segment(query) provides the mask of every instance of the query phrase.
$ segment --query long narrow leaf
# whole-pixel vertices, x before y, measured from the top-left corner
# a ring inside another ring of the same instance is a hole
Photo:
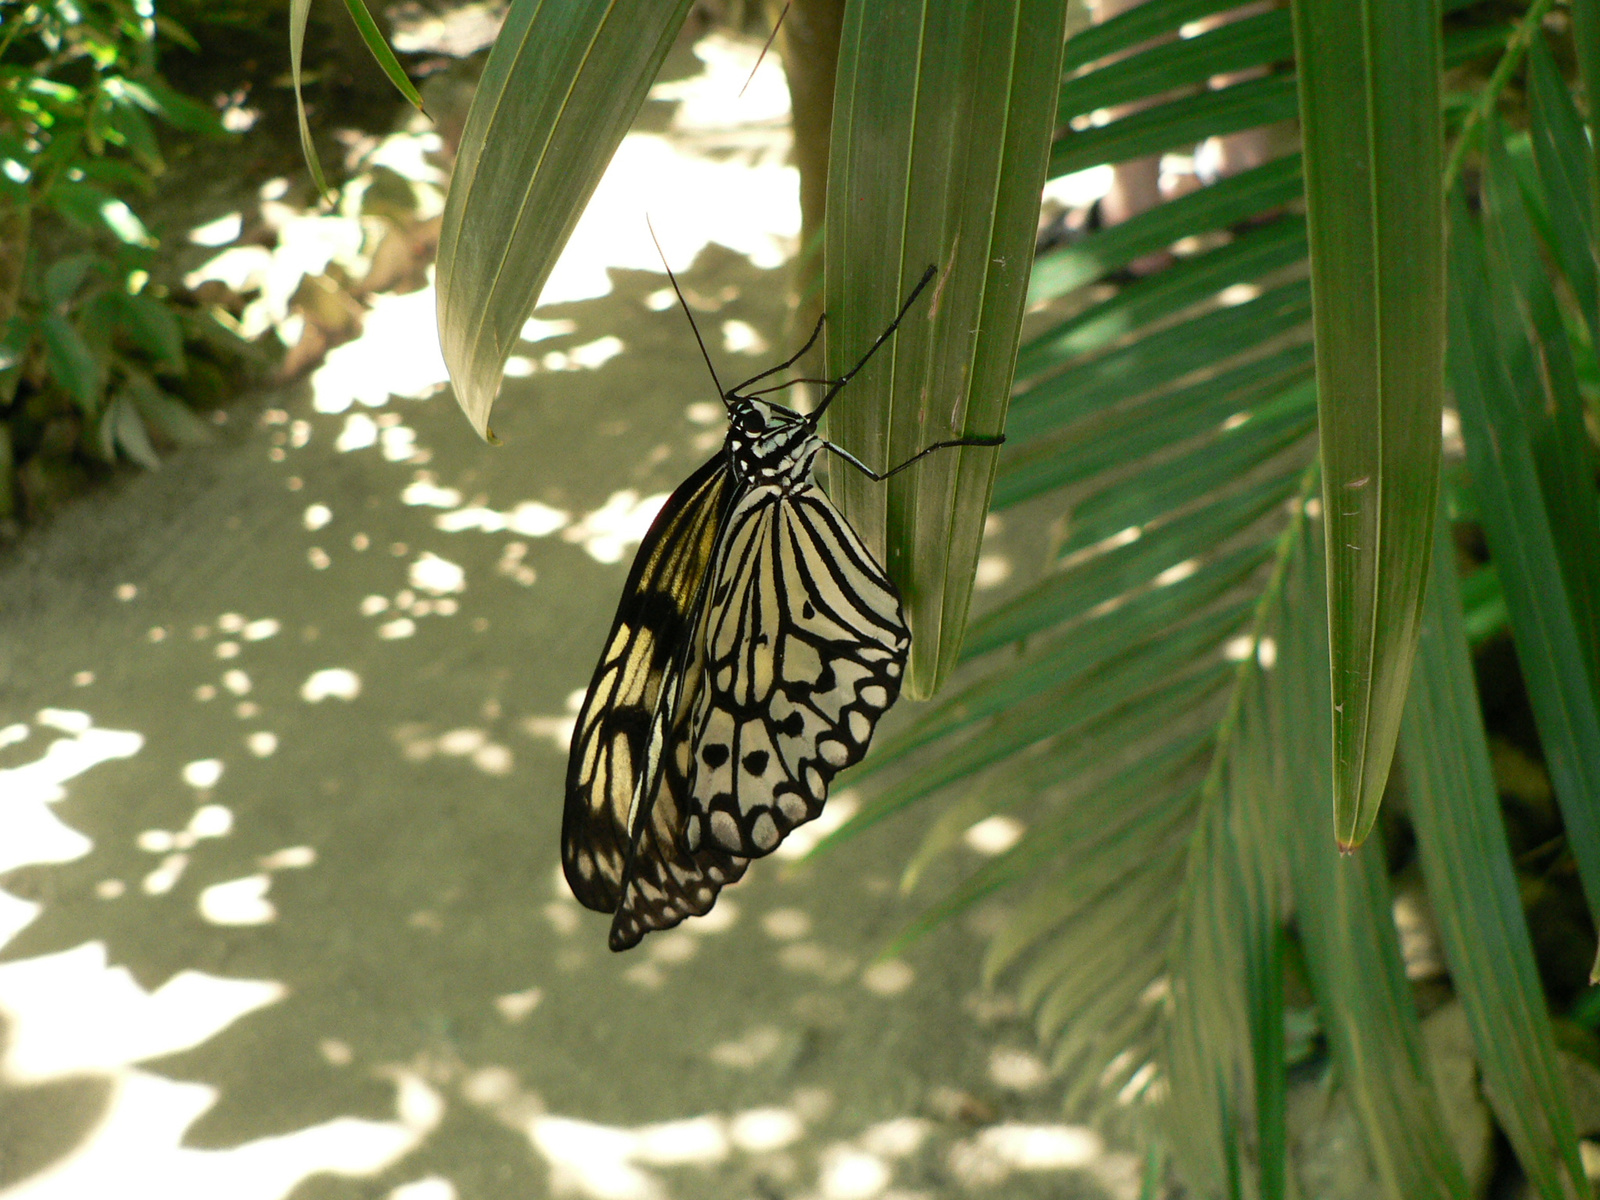
[[[437,268],[439,338],[460,405],[479,435],[489,436],[488,418],[505,362],[567,238],[641,104],[692,0],[567,0],[563,3],[516,0],[492,49],[470,109],[443,216]]]
[[[1495,293],[1513,305],[1521,322],[1502,324],[1509,371],[1515,379],[1538,383],[1524,392],[1524,415],[1564,580],[1593,690],[1600,698],[1600,507],[1594,499],[1595,464],[1568,333],[1554,292],[1537,249],[1533,227],[1505,153],[1498,121],[1490,120],[1486,135],[1488,166],[1484,179],[1487,202],[1483,227],[1491,247],[1487,260]]]
[[[1450,292],[1450,379],[1461,417],[1468,462],[1486,536],[1504,589],[1519,659],[1571,847],[1591,912],[1600,916],[1600,711],[1589,679],[1530,445],[1519,392],[1498,352],[1499,316],[1492,307],[1483,241],[1459,189],[1452,194],[1451,265],[1457,284]]]
[[[312,138],[306,113],[302,90],[302,61],[305,35],[311,0],[289,0],[291,76],[295,98],[297,119],[302,152],[312,176],[319,198],[327,195],[328,188]]]
[[[1236,6],[1238,0],[1166,0],[1162,3],[1136,5],[1105,21],[1082,30],[1069,40],[1062,68],[1069,72],[1105,57],[1123,52],[1165,34],[1177,32],[1183,25]]]
[[[1217,250],[1180,261],[1177,265],[1126,287],[1113,298],[1030,339],[1018,354],[1017,373],[1027,376],[1065,356],[1086,353],[1103,347],[1139,325],[1182,310],[1236,283],[1249,282],[1301,260],[1306,253],[1305,224],[1295,216],[1250,231]]]
[[[1578,72],[1590,104],[1590,125],[1595,123],[1594,98],[1600,95],[1600,0],[1572,0],[1573,42]],[[1591,140],[1589,147],[1591,205],[1600,206],[1600,147]],[[1600,207],[1596,207],[1597,224],[1600,224]]]
[[[1211,77],[1291,59],[1293,51],[1290,17],[1287,11],[1275,10],[1230,21],[1202,35],[1167,41],[1085,75],[1069,79],[1062,87],[1059,104],[1061,114],[1067,118],[1164,93],[1182,86],[1204,85]]]
[[[1576,296],[1583,318],[1587,321],[1592,342],[1600,343],[1600,270],[1595,261],[1596,229],[1600,221],[1595,215],[1589,189],[1586,150],[1589,141],[1566,86],[1556,68],[1542,35],[1534,37],[1528,49],[1530,93],[1530,135],[1544,204],[1548,211],[1553,253]]]
[[[1409,809],[1451,979],[1471,1027],[1488,1098],[1538,1194],[1546,1200],[1592,1196],[1581,1162],[1565,1079],[1559,1063],[1509,851],[1461,617],[1461,601],[1448,522],[1441,511],[1412,687],[1403,733]]]
[[[1018,442],[1025,443],[1036,434],[1052,432],[1121,402],[1134,399],[1194,375],[1202,378],[1214,373],[1219,364],[1285,339],[1310,321],[1310,290],[1305,280],[1296,280],[1236,305],[1215,308],[1048,375],[1028,381],[1031,386],[1014,400],[1012,418],[1019,425]],[[1002,461],[1014,459],[1017,452],[1008,450]],[[1043,367],[1059,368],[1061,363],[1049,360]]]
[[[829,414],[832,436],[863,461],[881,471],[900,464],[936,440],[1000,434],[1004,425],[1026,292],[1064,40],[1065,0],[1018,0],[981,4],[944,0],[857,0],[846,9],[836,84],[827,211],[826,265],[827,353],[830,375],[839,376],[868,348],[929,264],[940,272],[931,294]],[[997,457],[992,449],[966,448],[933,455],[883,487],[848,470],[832,475],[834,496],[900,587],[914,641],[905,689],[914,699],[930,696],[958,658]]]
[[[1302,186],[1300,156],[1292,153],[1157,206],[1072,244],[1043,254],[1036,259],[1029,287],[1029,304],[1060,295],[1151,252],[1162,250],[1180,239],[1238,224],[1299,198]]]
[[[974,656],[1064,623],[1069,618],[1125,595],[1167,569],[1195,560],[1227,543],[1230,538],[1281,504],[1293,489],[1293,483],[1277,478],[1199,509],[1107,552],[1085,569],[1064,571],[1049,577],[1007,603],[984,614],[969,627],[968,654]]]
[[[1365,0],[1354,7],[1340,0],[1294,0],[1308,196],[1324,501],[1329,527],[1327,542],[1333,701],[1333,809],[1335,838],[1346,850],[1360,844],[1376,819],[1399,728],[1414,650],[1438,480],[1444,349],[1440,16],[1433,0]]]
[[[388,42],[383,36],[366,5],[365,0],[345,0],[346,8],[355,24],[364,43],[384,73],[407,101],[420,111],[425,111],[420,95],[400,64]]]
[[[1284,672],[1290,711],[1299,715],[1286,729],[1285,752],[1294,768],[1289,774],[1290,832],[1296,884],[1297,918],[1312,986],[1323,1014],[1341,1084],[1348,1089],[1374,1166],[1389,1200],[1465,1200],[1468,1188],[1445,1129],[1422,1050],[1420,1026],[1400,955],[1381,845],[1376,837],[1356,853],[1342,854],[1323,832],[1330,775],[1330,713],[1321,552],[1322,521],[1309,525],[1313,537],[1298,549],[1289,601],[1299,618],[1288,623],[1279,646],[1277,671]]]
[[[1070,132],[1058,140],[1050,158],[1050,177],[1067,174],[1108,161],[1118,161],[1192,145],[1210,136],[1219,136],[1288,119],[1296,114],[1295,78],[1290,74],[1276,74],[1148,108],[1105,125]]]
[[[929,828],[902,875],[901,891],[912,892],[925,869],[934,861],[957,846],[972,826],[990,816],[1033,805],[1043,796],[1052,804],[1070,803],[1073,796],[1094,785],[1095,774],[1119,757],[1134,758],[1177,735],[1181,727],[1197,728],[1211,719],[1211,703],[1222,677],[1213,670],[1136,698],[1099,720],[1082,724],[1056,749],[1045,750],[977,779],[960,801],[945,809]],[[1044,928],[1022,935],[1026,944],[1045,932]],[[991,941],[991,952],[1002,939]]]

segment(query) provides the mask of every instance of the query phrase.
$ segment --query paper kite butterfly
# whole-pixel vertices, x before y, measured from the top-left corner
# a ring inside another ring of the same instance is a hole
[[[792,367],[818,341],[822,320],[799,354],[724,392],[701,340],[700,347],[730,417],[725,446],[672,493],[640,544],[611,631],[575,725],[568,768],[562,838],[562,867],[575,898],[591,909],[614,914],[608,944],[618,951],[635,946],[645,934],[709,911],[722,887],[742,877],[750,860],[771,853],[791,830],[821,813],[834,774],[863,758],[878,720],[897,699],[911,641],[896,589],[854,530],[810,477],[814,458],[826,449],[878,482],[941,447],[999,445],[1002,437],[967,437],[938,442],[881,474],[819,436],[816,424],[830,402],[890,337],[935,273],[931,265],[894,319],[852,369],[833,381],[813,413],[803,414],[760,398],[788,384],[747,389]]]

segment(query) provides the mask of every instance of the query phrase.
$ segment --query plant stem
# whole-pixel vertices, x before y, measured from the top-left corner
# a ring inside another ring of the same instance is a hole
[[[1487,118],[1523,57],[1533,37],[1541,28],[1543,18],[1553,4],[1553,0],[1534,0],[1508,39],[1502,56],[1470,111],[1454,144],[1444,173],[1443,190],[1448,194],[1457,180],[1474,137]]]
[[[1237,729],[1249,676],[1257,664],[1256,648],[1283,588],[1291,555],[1306,518],[1306,505],[1318,485],[1320,462],[1314,458],[1304,472],[1295,496],[1290,520],[1278,539],[1271,574],[1256,604],[1248,637],[1250,650],[1239,662],[1227,710],[1218,726],[1215,749],[1207,776],[1202,786],[1200,803],[1202,808],[1213,800],[1220,790],[1232,739]]]

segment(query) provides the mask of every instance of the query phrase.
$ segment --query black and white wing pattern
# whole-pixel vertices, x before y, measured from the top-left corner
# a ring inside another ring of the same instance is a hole
[[[736,488],[720,452],[679,486],[654,520],[636,555],[613,626],[576,723],[568,766],[561,849],[564,873],[576,898],[590,909],[617,912],[633,844],[635,811],[658,784],[664,731],[673,726],[680,683],[693,633],[703,614],[703,595],[716,550],[717,538]]]
[[[894,586],[847,522],[819,488],[808,481],[797,486],[757,486],[741,496],[728,518],[706,602],[703,669],[694,672],[696,691],[683,702],[693,710],[675,733],[666,773],[670,789],[684,793],[683,849],[691,853],[718,851],[746,859],[771,853],[793,828],[819,815],[834,774],[864,757],[876,722],[898,697],[911,640]]]
[[[741,877],[751,859],[771,853],[794,828],[820,814],[834,775],[863,758],[877,722],[898,698],[911,640],[895,587],[848,523],[810,478],[813,462],[826,447],[878,481],[940,448],[999,444],[1001,437],[965,437],[936,442],[887,472],[874,472],[817,434],[817,421],[829,402],[889,338],[935,272],[930,265],[894,320],[851,371],[834,380],[816,409],[807,415],[760,398],[781,384],[743,395],[741,390],[793,366],[800,354],[722,394],[730,419],[725,449],[675,490],[640,545],[613,628],[577,722],[569,760],[562,840],[563,871],[575,895],[586,907],[613,914],[610,948],[626,950],[647,934],[709,911],[722,887]]]

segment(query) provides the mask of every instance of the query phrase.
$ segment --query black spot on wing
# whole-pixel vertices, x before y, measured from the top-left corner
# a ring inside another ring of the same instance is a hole
[[[747,859],[769,854],[794,827],[819,814],[834,775],[864,756],[877,720],[899,693],[898,671],[908,654],[909,638],[893,586],[857,537],[817,489],[809,486],[794,493],[778,488],[756,488],[738,501],[729,517],[706,621],[704,687],[688,720],[700,752],[690,757],[687,804],[696,842]],[[714,741],[702,739],[710,728],[718,730]]]

